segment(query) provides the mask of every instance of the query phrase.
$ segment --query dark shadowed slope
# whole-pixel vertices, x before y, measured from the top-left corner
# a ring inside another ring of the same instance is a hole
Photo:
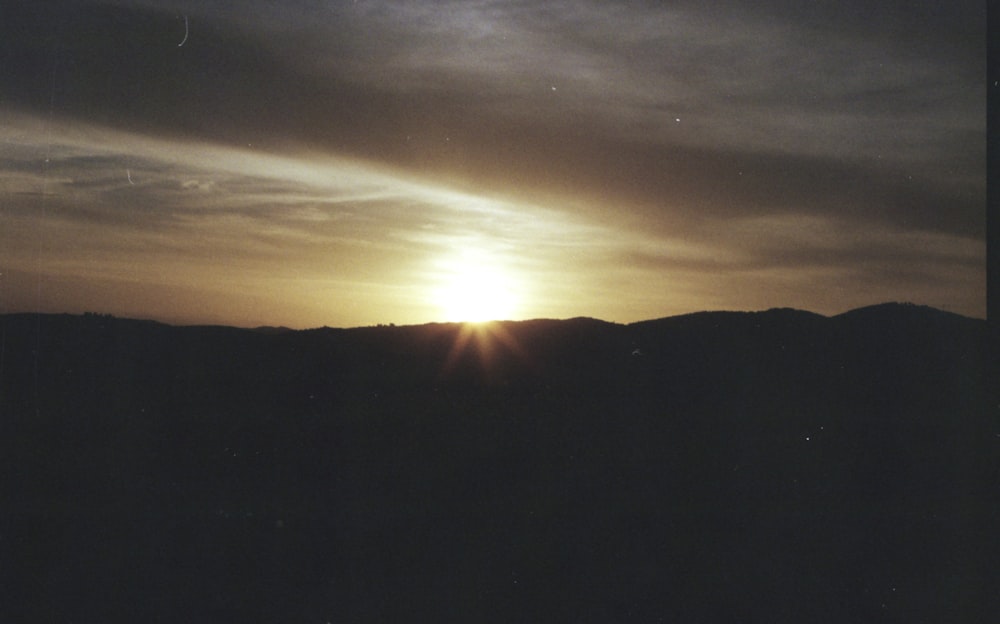
[[[922,307],[892,304],[826,317],[793,310],[693,314],[624,326],[588,319],[489,324],[475,329],[453,324],[297,331],[171,326],[102,316],[12,315],[0,317],[0,505],[0,613],[5,621],[251,621],[712,622],[979,621],[996,610],[997,441],[995,345],[987,343],[986,323]]]

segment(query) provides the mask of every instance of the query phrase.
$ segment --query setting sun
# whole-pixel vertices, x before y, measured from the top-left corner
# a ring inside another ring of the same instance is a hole
[[[518,314],[520,304],[519,285],[513,275],[500,264],[498,260],[476,251],[464,251],[448,259],[441,268],[439,282],[432,295],[432,302],[439,310],[443,321],[460,322],[476,322],[512,319]]]

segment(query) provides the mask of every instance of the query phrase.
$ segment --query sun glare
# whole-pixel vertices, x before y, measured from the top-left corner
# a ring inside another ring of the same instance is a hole
[[[519,311],[520,299],[517,293],[518,285],[510,272],[506,270],[494,259],[478,252],[463,252],[443,263],[439,284],[433,294],[433,302],[440,312],[443,321],[456,322],[481,322],[493,320],[505,320],[514,318]]]

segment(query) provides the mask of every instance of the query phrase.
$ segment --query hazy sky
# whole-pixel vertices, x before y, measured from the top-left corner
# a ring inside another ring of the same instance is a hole
[[[574,2],[234,0],[4,1],[0,10],[0,311],[93,311],[179,322],[306,327],[422,322],[483,315],[519,318],[588,316],[626,322],[706,309],[744,310],[788,306],[830,314],[881,301],[908,300],[975,316],[985,316],[985,3],[977,1]]]

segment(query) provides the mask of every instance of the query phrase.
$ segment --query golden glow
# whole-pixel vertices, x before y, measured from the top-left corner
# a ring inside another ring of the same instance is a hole
[[[439,281],[432,294],[432,303],[440,310],[442,320],[456,322],[477,322],[513,319],[519,314],[522,303],[519,293],[523,288],[511,271],[505,267],[497,258],[478,250],[465,250],[450,257],[441,263]]]

